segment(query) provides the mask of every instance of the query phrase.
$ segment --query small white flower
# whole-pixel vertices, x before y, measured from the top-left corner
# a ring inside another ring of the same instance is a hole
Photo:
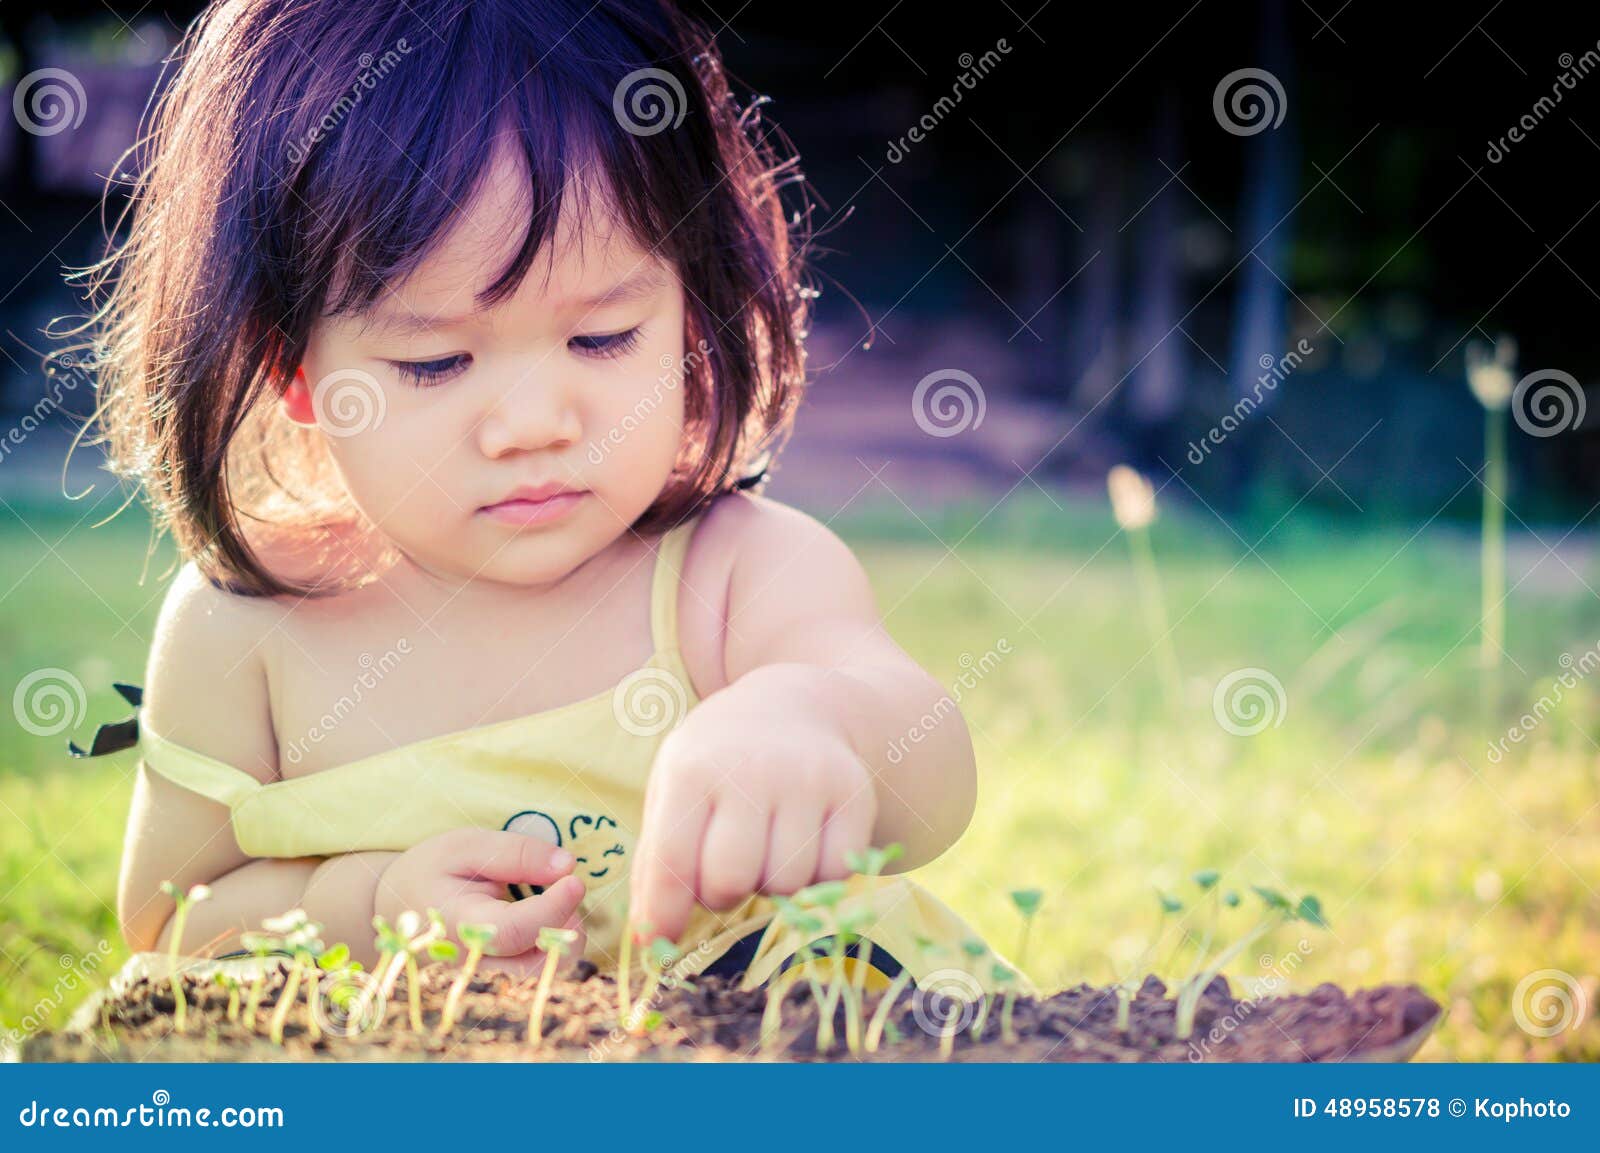
[[[1504,335],[1496,340],[1492,353],[1482,342],[1473,341],[1466,349],[1466,365],[1469,386],[1477,399],[1486,409],[1502,409],[1509,403],[1514,387],[1514,368],[1517,348],[1513,338]]]
[[[271,933],[286,934],[294,931],[306,922],[307,916],[303,909],[295,908],[277,917],[264,918],[261,926]]]
[[[1150,482],[1135,470],[1125,465],[1117,465],[1110,470],[1107,479],[1108,490],[1115,518],[1124,531],[1149,527],[1156,517],[1155,492]]]
[[[187,897],[188,901],[193,902],[200,902],[209,899],[212,894],[210,887],[204,884],[198,884],[190,888]]]

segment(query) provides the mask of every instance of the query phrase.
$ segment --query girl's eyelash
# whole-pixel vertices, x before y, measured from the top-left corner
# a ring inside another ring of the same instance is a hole
[[[390,361],[392,365],[402,378],[417,387],[427,387],[440,384],[459,375],[470,365],[471,359],[466,353],[425,361]],[[584,355],[611,358],[624,356],[636,348],[641,336],[641,328],[637,326],[620,333],[573,337],[570,342]]]
[[[635,348],[640,338],[641,328],[637,326],[623,332],[613,334],[590,336],[575,336],[569,342],[585,355],[607,357],[617,357],[624,356]]]
[[[458,375],[470,365],[470,356],[459,354],[428,361],[394,361],[390,362],[403,379],[418,387],[427,387],[439,384]]]

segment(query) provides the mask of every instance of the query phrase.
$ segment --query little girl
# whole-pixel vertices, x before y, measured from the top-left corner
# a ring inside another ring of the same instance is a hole
[[[803,212],[786,219],[779,189],[800,179],[752,111],[735,104],[709,37],[665,4],[646,0],[219,0],[194,28],[155,111],[124,237],[97,274],[103,326],[101,423],[116,470],[140,483],[185,557],[157,624],[136,736],[141,757],[119,886],[119,920],[132,950],[167,950],[173,909],[161,882],[212,890],[188,917],[184,945],[237,950],[237,934],[297,905],[370,964],[373,917],[437,907],[447,925],[492,924],[491,967],[537,972],[542,926],[579,930],[588,959],[614,968],[624,929],[680,942],[684,970],[767,979],[814,936],[778,917],[771,897],[849,874],[857,853],[898,842],[897,870],[929,862],[958,838],[974,808],[974,750],[943,689],[885,635],[862,567],[826,526],[754,492],[789,428],[804,382]],[[965,967],[970,929],[903,877],[854,877],[836,914],[866,913],[876,975]]]

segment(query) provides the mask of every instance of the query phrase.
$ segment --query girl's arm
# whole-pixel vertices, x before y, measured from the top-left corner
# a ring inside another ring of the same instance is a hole
[[[884,630],[867,576],[849,548],[825,526],[799,511],[756,497],[726,497],[715,510],[737,556],[730,572],[723,655],[727,686],[707,696],[664,741],[653,768],[634,873],[636,914],[670,937],[682,926],[694,900],[724,908],[754,892],[789,893],[815,880],[845,876],[848,854],[897,842],[906,850],[894,867],[905,870],[930,861],[960,837],[974,810],[977,774],[971,738],[953,694],[907,656]]]

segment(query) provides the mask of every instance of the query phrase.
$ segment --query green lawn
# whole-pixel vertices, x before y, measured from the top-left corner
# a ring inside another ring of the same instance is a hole
[[[1401,527],[1372,533],[1298,513],[1257,544],[1272,522],[1225,527],[1208,512],[1163,515],[1154,535],[1183,699],[1167,701],[1124,541],[1095,500],[1063,511],[1031,487],[994,512],[954,509],[923,526],[892,500],[859,503],[834,522],[872,572],[891,633],[949,685],[967,669],[961,700],[978,748],[983,787],[978,814],[964,840],[920,877],[1002,948],[1012,949],[1018,926],[1005,892],[1023,886],[1046,891],[1028,966],[1042,985],[1108,981],[1144,947],[1156,916],[1155,888],[1184,893],[1194,870],[1213,866],[1242,891],[1254,883],[1321,895],[1331,929],[1283,931],[1247,953],[1232,975],[1261,978],[1286,951],[1303,952],[1292,986],[1416,980],[1447,1005],[1447,1019],[1425,1055],[1461,1059],[1600,1059],[1595,960],[1600,946],[1600,678],[1581,682],[1496,765],[1485,746],[1545,692],[1566,666],[1600,642],[1600,613],[1583,582],[1600,587],[1600,574],[1547,561],[1510,598],[1505,718],[1488,724],[1479,707],[1477,554],[1461,534]],[[132,760],[67,761],[61,741],[7,726],[0,745],[0,1025],[14,1030],[38,1007],[58,1022],[85,991],[64,974],[111,971],[123,956],[111,906]],[[0,509],[0,652],[8,694],[35,669],[66,668],[89,692],[79,739],[128,711],[109,687],[113,678],[139,681],[170,548],[146,564],[146,523],[133,511],[95,530],[100,510]],[[1586,1025],[1544,1039],[1518,1027],[1510,1002],[1519,981],[1538,970],[1560,970],[1581,982],[1591,1007]],[[1250,737],[1227,732],[1212,711],[1218,680],[1241,668],[1265,669],[1284,686],[1279,722]],[[103,940],[114,954],[86,965]]]

